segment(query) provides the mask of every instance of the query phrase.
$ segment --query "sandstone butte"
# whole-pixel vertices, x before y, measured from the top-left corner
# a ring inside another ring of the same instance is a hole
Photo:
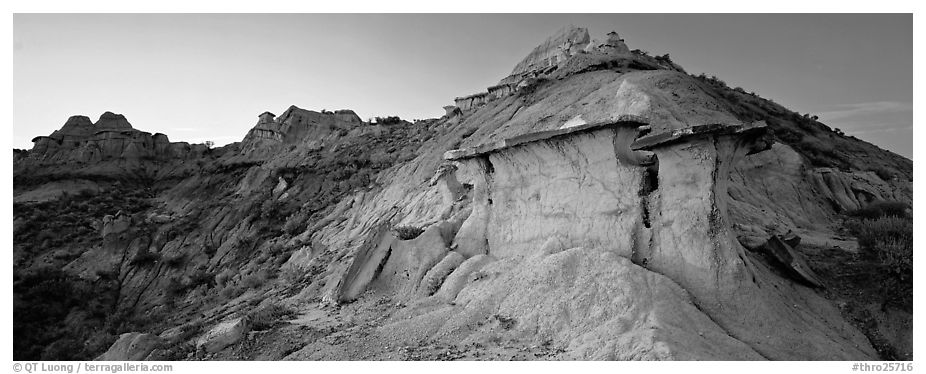
[[[351,359],[872,360],[884,356],[872,345],[885,339],[895,352],[912,352],[909,333],[895,325],[913,318],[900,312],[879,320],[877,336],[845,318],[840,301],[826,295],[831,279],[817,273],[805,247],[849,253],[858,246],[838,228],[840,214],[882,200],[912,202],[912,161],[841,133],[753,94],[731,89],[715,79],[691,76],[669,59],[631,50],[615,32],[593,41],[585,28],[567,27],[538,46],[497,84],[482,92],[456,98],[444,117],[422,121],[366,123],[350,110],[316,112],[291,106],[278,116],[265,111],[241,142],[217,148],[169,141],[166,135],[135,130],[123,116],[107,112],[95,123],[82,116],[70,117],[60,131],[35,138],[33,150],[14,153],[14,208],[78,198],[117,201],[143,189],[143,202],[86,219],[94,231],[83,234],[57,230],[36,239],[29,216],[15,216],[14,263],[19,272],[51,265],[71,279],[109,287],[112,306],[104,313],[131,316],[119,331],[89,316],[71,316],[69,322],[100,327],[96,335],[74,335],[88,342],[83,353],[106,359],[265,359],[306,360]],[[48,354],[48,349],[16,347],[20,355]]]

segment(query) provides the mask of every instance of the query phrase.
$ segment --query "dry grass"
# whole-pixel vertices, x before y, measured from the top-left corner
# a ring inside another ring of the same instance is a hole
[[[896,216],[883,216],[875,219],[856,219],[849,222],[848,228],[858,239],[859,245],[866,253],[877,258],[882,268],[883,279],[881,285],[885,302],[894,303],[904,306],[912,306],[913,252],[913,224],[911,218]]]
[[[272,328],[285,319],[294,315],[295,315],[295,311],[276,303],[252,311],[245,317],[251,324],[252,330],[259,331],[267,330]]]

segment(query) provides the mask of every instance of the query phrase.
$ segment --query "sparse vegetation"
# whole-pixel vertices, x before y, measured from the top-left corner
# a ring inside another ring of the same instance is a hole
[[[15,295],[13,305],[13,357],[17,360],[33,358],[45,360],[72,360],[89,358],[99,354],[115,341],[117,333],[125,326],[131,326],[132,321],[114,310],[117,286],[113,281],[102,279],[92,283],[50,266],[45,266],[29,270],[14,269],[13,291]]]
[[[765,120],[775,139],[791,147],[805,158],[813,167],[830,167],[845,171],[853,170],[873,170],[883,179],[888,180],[895,177],[903,179],[912,179],[912,162],[905,158],[886,152],[870,144],[855,141],[855,137],[847,136],[839,129],[832,129],[819,121],[819,116],[807,113],[803,114],[792,111],[769,99],[761,97],[753,92],[731,88],[719,78],[702,73],[690,76],[702,82],[707,93],[719,100],[721,105],[743,121]]]
[[[199,215],[188,215],[172,223],[165,229],[163,234],[167,241],[170,241],[183,235],[187,235],[195,230],[199,227],[200,218]]]
[[[885,217],[906,217],[909,215],[910,205],[906,203],[897,201],[875,201],[860,209],[854,211],[848,212],[849,216],[865,219],[875,219]]]
[[[656,55],[655,59],[660,62],[669,63],[673,63],[669,54],[663,54],[665,55],[657,56]]]
[[[264,307],[255,309],[246,315],[245,318],[250,322],[252,330],[261,331],[270,329],[277,325],[286,318],[295,315],[294,311],[274,302]]]
[[[400,117],[396,116],[378,117],[379,116],[375,117],[375,121],[377,124],[384,125],[394,125],[399,124],[403,122]]]
[[[186,358],[188,354],[195,352],[195,343],[188,341],[203,332],[203,326],[201,322],[185,324],[179,327],[180,331],[176,336],[171,339],[165,340],[159,348],[165,350],[158,359],[170,361],[182,360]]]
[[[877,176],[883,180],[887,181],[891,181],[894,177],[894,173],[887,169],[888,168],[878,167],[873,170]]]
[[[267,280],[267,277],[266,273],[262,271],[258,271],[247,276],[242,279],[242,284],[245,288],[250,289],[257,289],[263,286]]]
[[[291,236],[297,235],[305,231],[306,227],[306,222],[307,216],[305,212],[301,210],[299,210],[291,215],[287,217],[285,222],[283,226],[283,232]]]
[[[234,276],[234,272],[230,269],[225,269],[215,277],[215,281],[217,285],[221,287],[225,287],[232,278]]]
[[[201,285],[206,285],[207,287],[211,287],[215,285],[215,274],[207,271],[204,267],[200,267],[195,270],[189,277],[189,283],[188,288],[193,288],[197,287]]]
[[[245,290],[242,288],[232,284],[228,284],[223,288],[219,292],[219,294],[223,299],[228,300],[232,299],[241,295]]]
[[[181,267],[184,263],[186,259],[185,254],[181,253],[175,253],[164,257],[164,263],[169,267],[173,268],[177,268]]]
[[[21,223],[15,227],[13,240],[16,246],[27,253],[34,254],[77,244],[87,243],[99,237],[99,232],[95,227],[104,216],[113,215],[120,211],[130,215],[145,211],[151,207],[149,199],[154,193],[149,189],[118,185],[113,190],[98,194],[87,192],[66,195],[56,200],[38,203],[13,203],[13,218]]]
[[[153,253],[146,250],[141,250],[131,259],[129,263],[133,266],[140,267],[152,265],[161,259],[161,255],[158,253]]]
[[[168,279],[166,286],[164,288],[166,297],[170,301],[177,297],[181,295],[186,288],[183,284],[182,280],[177,276],[173,276]]]
[[[280,278],[285,284],[290,285],[297,285],[302,283],[309,278],[310,269],[304,266],[300,265],[291,265],[283,268],[281,273]]]
[[[913,226],[912,219],[907,212],[908,206],[902,203],[894,202],[877,202],[852,213],[853,218],[847,224],[849,231],[858,238],[860,248],[868,255],[876,258],[881,267],[875,273],[872,281],[879,282],[885,304],[893,304],[907,308],[912,308],[913,250]]]

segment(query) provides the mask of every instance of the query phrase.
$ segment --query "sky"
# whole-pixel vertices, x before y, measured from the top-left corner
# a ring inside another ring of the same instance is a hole
[[[592,38],[604,39],[605,32],[617,31],[630,46],[661,55],[667,53],[689,73],[715,75],[732,87],[741,87],[798,112],[816,114],[823,123],[907,157],[912,157],[912,37],[912,14],[898,14],[464,14],[15,14],[13,18],[14,148],[31,148],[31,138],[58,130],[71,115],[85,115],[96,121],[105,110],[125,115],[134,128],[167,134],[172,141],[202,142],[211,139],[217,146],[241,140],[264,110],[279,114],[292,104],[310,110],[354,109],[363,119],[394,114],[408,120],[439,117],[454,98],[482,91],[510,73],[511,69],[538,44],[567,24],[588,28]]]

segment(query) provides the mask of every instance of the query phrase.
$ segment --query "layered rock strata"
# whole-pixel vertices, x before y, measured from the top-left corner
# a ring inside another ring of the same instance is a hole
[[[258,116],[258,121],[242,141],[241,154],[252,154],[263,149],[271,148],[284,144],[289,145],[305,143],[311,144],[320,143],[342,131],[346,132],[363,124],[362,120],[352,110],[339,110],[332,112],[325,111],[319,112],[303,109],[295,106],[291,106],[278,117],[269,112],[265,112]]]
[[[403,241],[387,234],[369,244],[369,251],[355,257],[350,273],[358,275],[340,279],[341,300],[350,301],[367,289],[409,300],[424,298],[452,301],[465,309],[451,318],[441,331],[458,331],[489,300],[504,300],[515,295],[486,297],[500,291],[498,282],[474,283],[478,269],[489,274],[520,274],[566,253],[580,258],[605,253],[667,278],[691,295],[691,302],[717,324],[704,329],[724,332],[738,344],[737,355],[781,359],[846,359],[852,357],[873,357],[874,352],[862,335],[844,322],[835,308],[805,285],[774,275],[762,260],[750,257],[736,239],[729,220],[727,187],[732,166],[745,155],[768,150],[764,123],[699,125],[644,135],[651,129],[642,118],[629,117],[621,121],[589,124],[529,134],[467,149],[450,151],[443,156],[457,166],[435,178],[452,179],[472,190],[464,220],[446,220],[430,226],[417,238]],[[537,329],[553,328],[553,335],[566,339],[587,339],[601,332],[581,328],[561,330],[559,316],[537,315]],[[668,342],[683,337],[671,334],[656,340]],[[465,265],[472,259],[480,259],[476,268]],[[714,336],[714,344],[730,344]]]
[[[106,112],[93,124],[87,116],[71,116],[61,129],[54,131],[50,136],[40,136],[33,139],[34,144],[27,161],[45,164],[52,163],[58,164],[71,163],[91,164],[107,160],[172,159],[197,157],[206,151],[207,147],[201,144],[191,144],[184,142],[170,142],[166,135],[159,133],[153,134],[132,128],[123,115]]]

